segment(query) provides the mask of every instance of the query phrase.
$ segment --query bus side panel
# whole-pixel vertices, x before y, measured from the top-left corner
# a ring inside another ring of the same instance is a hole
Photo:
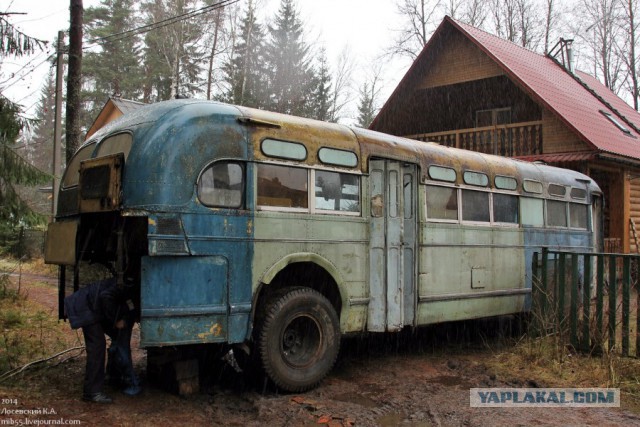
[[[250,240],[253,236],[253,228],[254,219],[247,211],[233,212],[227,212],[223,210],[219,212],[208,212],[204,214],[183,214],[182,219],[191,255],[226,259],[228,263],[228,275],[226,279],[226,288],[219,291],[228,295],[228,343],[238,343],[246,340],[250,331],[249,323],[252,305],[252,275],[253,245]],[[189,292],[197,292],[197,283],[193,288],[189,285]]]
[[[227,314],[228,301],[227,292],[229,269],[228,259],[220,256],[180,257],[161,256],[163,257],[142,257],[141,316],[141,347],[226,341],[228,333]]]
[[[315,262],[314,258],[321,258],[329,262],[332,267],[326,270],[335,277],[339,288],[343,303],[340,318],[342,332],[362,331],[366,321],[366,311],[369,292],[365,279],[368,267],[368,251],[367,238],[368,223],[360,217],[328,215],[304,215],[280,212],[260,211],[255,216],[255,245],[252,271],[256,272],[254,279],[254,293],[258,289],[264,274],[286,259],[296,262]],[[296,286],[309,286],[309,283],[293,281],[287,285]]]
[[[418,324],[427,324],[486,317],[518,312],[523,310],[525,301],[524,256],[523,234],[520,229],[513,227],[492,228],[468,225],[433,223],[423,223],[422,227],[420,251]]]

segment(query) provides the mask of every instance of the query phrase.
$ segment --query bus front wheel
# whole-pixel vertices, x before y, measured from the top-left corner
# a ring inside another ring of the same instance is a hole
[[[260,330],[258,344],[263,366],[270,379],[281,389],[291,392],[301,392],[315,387],[332,369],[338,354],[340,343],[340,330],[338,317],[331,303],[320,292],[307,288],[294,288],[272,300],[266,310],[266,314]]]

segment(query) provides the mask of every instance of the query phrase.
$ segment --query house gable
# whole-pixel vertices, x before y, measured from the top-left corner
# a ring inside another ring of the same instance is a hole
[[[494,61],[466,38],[457,32],[451,34],[443,44],[443,48],[439,50],[439,54],[434,57],[422,80],[416,85],[416,89],[424,89],[461,83],[475,80],[479,80],[504,75],[504,73]]]

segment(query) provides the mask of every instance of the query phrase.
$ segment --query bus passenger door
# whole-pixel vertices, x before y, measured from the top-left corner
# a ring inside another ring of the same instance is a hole
[[[378,332],[400,330],[404,325],[413,323],[415,310],[415,252],[417,225],[415,212],[416,196],[416,166],[390,160],[372,160],[370,175],[371,220],[369,281],[370,289],[370,297],[368,315],[368,330]]]

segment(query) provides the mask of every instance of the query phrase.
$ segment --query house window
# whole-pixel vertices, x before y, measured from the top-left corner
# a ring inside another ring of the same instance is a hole
[[[601,115],[602,114],[620,130],[625,134],[631,136],[631,131],[624,125],[623,125],[621,121],[616,117],[610,113],[603,110],[600,110]]]
[[[505,108],[498,108],[494,109],[480,110],[476,111],[476,127],[482,127],[511,124],[511,107]]]

